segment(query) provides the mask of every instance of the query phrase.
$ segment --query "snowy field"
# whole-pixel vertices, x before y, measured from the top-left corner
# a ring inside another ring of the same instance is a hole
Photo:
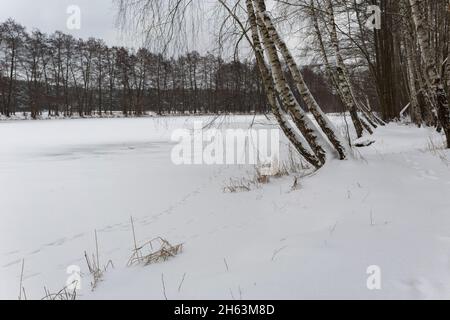
[[[376,130],[374,145],[359,150],[354,159],[342,162],[334,160],[316,174],[299,179],[299,188],[293,191],[294,176],[279,178],[248,192],[226,193],[224,189],[231,179],[253,176],[253,166],[174,166],[170,157],[174,143],[169,140],[174,129],[192,127],[193,118],[169,118],[65,120],[0,122],[0,298],[18,299],[22,260],[25,264],[23,283],[28,299],[40,299],[45,295],[44,286],[55,293],[66,285],[68,266],[77,265],[82,269],[81,299],[241,299],[313,299],[318,298],[395,299],[450,299],[450,152],[430,147],[443,145],[443,138],[431,130],[395,124]],[[145,267],[126,267],[134,246],[130,216],[134,216],[137,241],[141,244],[160,236],[175,244],[184,243],[184,252],[169,261]],[[95,291],[90,290],[90,279],[83,253],[93,254],[96,248],[93,232],[97,229],[101,265],[113,262]],[[373,291],[367,289],[368,266],[379,266],[382,276],[382,289]],[[222,126],[247,128],[254,118],[242,116],[218,120]],[[257,118],[259,126],[267,126],[265,118]],[[334,118],[337,125],[342,126],[342,119]]]

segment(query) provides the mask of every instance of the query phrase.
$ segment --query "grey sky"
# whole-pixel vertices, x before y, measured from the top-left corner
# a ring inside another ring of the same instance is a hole
[[[17,22],[25,26],[29,32],[35,28],[47,33],[52,33],[57,30],[74,35],[75,37],[86,39],[90,37],[95,37],[105,40],[108,45],[121,45],[129,47],[139,47],[142,43],[139,38],[133,37],[129,34],[124,33],[116,28],[115,23],[117,11],[112,0],[0,0],[0,21],[2,22],[9,18],[13,18]],[[78,6],[81,12],[81,28],[78,30],[71,30],[67,28],[67,21],[70,16],[67,12],[68,7],[73,5]],[[195,44],[190,46],[189,50],[195,49],[201,52],[212,50],[206,41],[200,41]],[[209,36],[203,31],[201,34],[197,34],[196,37],[203,40]]]
[[[9,18],[13,18],[17,22],[25,26],[29,32],[35,28],[47,33],[52,33],[58,30],[67,33],[71,34],[76,37],[86,39],[90,37],[94,37],[102,39],[110,46],[115,45],[130,47],[138,47],[143,43],[139,40],[143,40],[122,32],[116,28],[115,23],[117,11],[112,0],[0,0],[0,23]],[[196,50],[202,53],[209,51],[216,53],[217,49],[216,37],[214,35],[216,23],[214,19],[218,17],[212,14],[205,17],[204,24],[196,33],[185,39],[187,45],[184,50]],[[78,30],[72,30],[67,28],[67,21],[71,15],[67,11],[69,7],[74,5],[79,6],[81,13],[81,28]],[[228,48],[224,49],[221,53],[226,56],[233,56],[234,43],[230,43]],[[201,0],[212,7],[217,2],[214,0]],[[243,52],[248,52],[247,47]]]
[[[46,33],[51,33],[57,30],[72,34],[76,37],[84,38],[93,37],[102,38],[110,45],[133,45],[130,41],[125,40],[120,31],[117,30],[114,25],[116,12],[114,8],[112,0],[9,0],[0,0],[0,21],[4,21],[10,17],[25,26],[29,30],[37,28]],[[81,30],[69,30],[66,25],[67,20],[69,16],[66,9],[71,5],[77,5],[81,10]]]

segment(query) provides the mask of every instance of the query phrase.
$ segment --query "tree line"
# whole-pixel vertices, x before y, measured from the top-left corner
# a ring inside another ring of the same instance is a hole
[[[194,51],[177,57],[168,58],[160,54],[155,54],[144,48],[136,50],[123,47],[108,47],[103,40],[91,38],[87,40],[77,39],[70,35],[59,32],[47,35],[35,29],[30,33],[21,25],[10,19],[0,25],[0,113],[8,117],[19,112],[30,112],[32,118],[36,119],[46,110],[50,116],[76,116],[109,115],[116,111],[122,112],[126,116],[139,116],[149,112],[161,114],[248,113],[267,113],[269,109],[256,63],[251,60],[242,60],[226,61],[210,53],[202,55]],[[339,101],[328,86],[322,74],[316,72],[311,68],[305,68],[308,80],[316,94],[329,106],[328,111],[337,111],[341,109]]]

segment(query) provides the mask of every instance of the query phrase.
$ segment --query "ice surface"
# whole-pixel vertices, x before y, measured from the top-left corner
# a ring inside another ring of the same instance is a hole
[[[442,146],[442,137],[430,129],[394,124],[376,130],[374,145],[359,150],[354,159],[343,162],[332,160],[317,174],[299,180],[299,189],[292,192],[293,177],[280,178],[249,192],[224,194],[223,189],[230,179],[253,175],[251,166],[174,166],[170,158],[173,143],[169,140],[174,129],[192,127],[196,118],[177,117],[172,118],[64,120],[0,122],[0,298],[18,299],[21,263],[25,258],[24,285],[28,298],[37,299],[44,297],[44,286],[55,292],[65,286],[67,266],[80,265],[83,273],[82,299],[164,299],[161,278],[164,273],[167,298],[172,299],[210,299],[389,298],[450,298],[450,185],[449,152],[442,150],[435,152],[429,150],[430,141]],[[184,243],[185,252],[168,262],[152,266],[127,268],[126,264],[134,245],[130,222],[132,214],[139,243],[161,236],[175,244]],[[98,231],[101,264],[111,259],[116,267],[105,274],[104,280],[94,292],[90,291],[90,279],[84,259],[84,251],[95,252],[94,230]],[[378,265],[382,272],[382,291],[367,290],[367,267]],[[223,127],[247,127],[254,119],[250,117],[229,117],[218,121]],[[257,117],[257,123],[269,127],[264,117]],[[342,119],[334,116],[333,121],[342,127]]]

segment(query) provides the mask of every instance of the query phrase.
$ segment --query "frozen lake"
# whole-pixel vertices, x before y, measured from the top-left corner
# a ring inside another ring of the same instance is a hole
[[[333,161],[313,177],[302,179],[298,190],[292,190],[293,177],[282,178],[249,192],[231,194],[222,192],[230,179],[252,176],[252,166],[174,166],[170,157],[174,143],[169,140],[174,129],[193,127],[193,118],[147,118],[143,119],[109,119],[1,122],[0,127],[0,298],[18,299],[22,259],[25,259],[24,286],[29,298],[38,299],[44,296],[44,286],[55,292],[65,286],[68,266],[79,265],[83,272],[82,298],[117,298],[162,299],[161,276],[165,275],[168,299],[235,298],[253,299],[283,298],[450,298],[450,218],[449,214],[450,174],[447,150],[434,155],[428,148],[429,139],[442,139],[431,131],[393,124],[378,130],[375,136],[376,144],[360,151],[356,159],[343,162]],[[126,268],[133,246],[130,216],[135,217],[138,242],[143,242],[161,236],[175,244],[185,243],[185,251],[178,257],[165,263],[144,268]],[[94,230],[98,230],[101,264],[113,261],[116,269],[106,272],[104,280],[94,293],[90,291],[84,252],[95,252]],[[378,265],[383,269],[383,290],[374,292],[366,289],[367,266]],[[234,117],[219,121],[223,126],[248,127],[253,117]],[[179,291],[179,285],[185,275],[184,287]]]

